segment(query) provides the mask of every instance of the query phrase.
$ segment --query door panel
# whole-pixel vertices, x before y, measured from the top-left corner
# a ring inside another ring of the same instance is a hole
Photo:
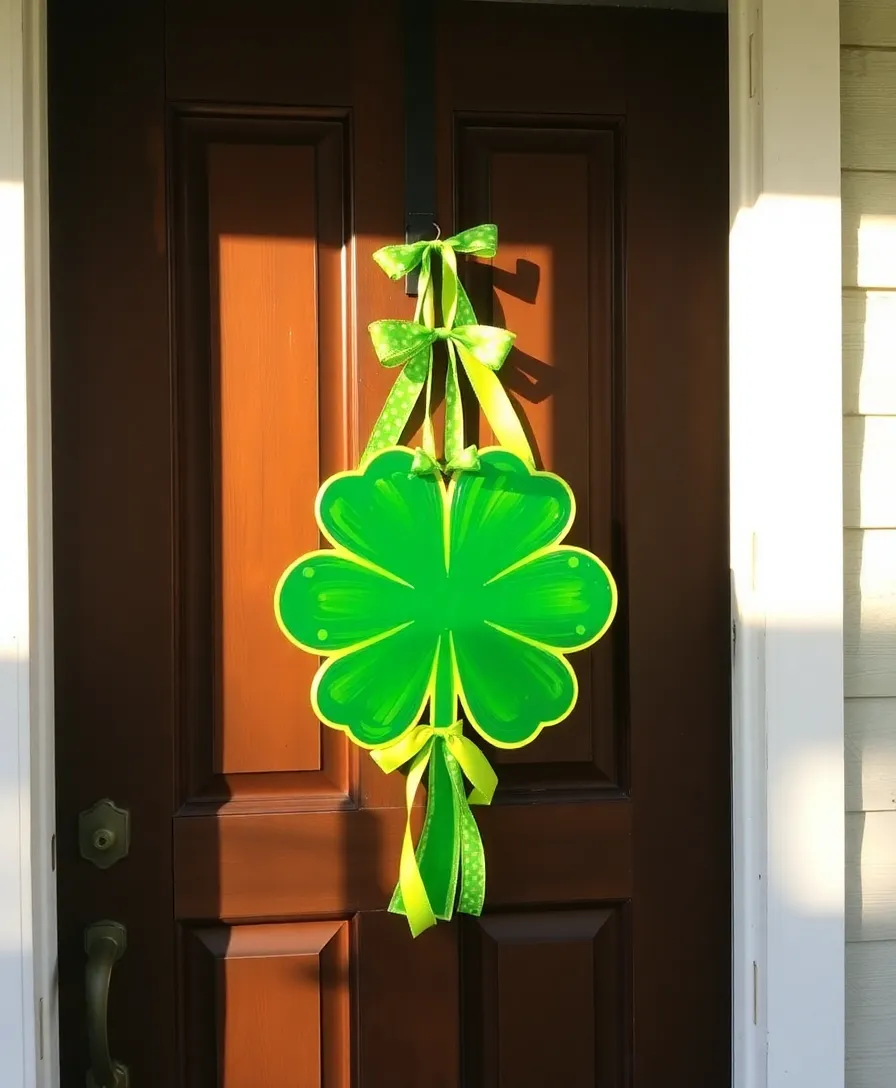
[[[186,1036],[204,1044],[187,1048],[187,1083],[206,1084],[224,1083],[235,1088],[253,1088],[266,1084],[294,1085],[299,1088],[330,1084],[337,1088],[348,1088],[350,1083],[348,1042],[350,1018],[348,976],[349,939],[348,924],[339,921],[192,929],[186,932],[183,959],[185,970],[184,1000]],[[217,1024],[208,1013],[218,1010]]]
[[[613,299],[620,285],[618,264],[621,212],[616,186],[619,134],[617,124],[573,126],[572,118],[537,118],[516,114],[482,121],[472,114],[457,119],[455,140],[458,152],[456,189],[463,223],[494,221],[500,225],[499,254],[491,265],[470,265],[469,280],[471,298],[480,320],[510,328],[518,335],[502,375],[540,461],[564,477],[573,488],[578,513],[568,541],[607,557],[620,554],[614,543],[615,504],[621,497],[613,474],[621,462],[621,448],[614,449]],[[570,658],[579,680],[579,701],[562,729],[545,729],[533,744],[517,750],[491,751],[490,756],[501,769],[501,790],[608,788],[621,784],[618,750],[625,745],[616,705],[626,684],[619,670],[618,639],[613,631],[588,651]],[[479,436],[484,445],[495,440],[484,422]]]
[[[467,1058],[464,1085],[562,1085],[572,1088],[620,1083],[628,1032],[620,1017],[624,991],[624,925],[622,908],[493,914],[465,923],[465,1011],[463,1027]]]
[[[349,766],[345,741],[315,721],[308,696],[316,665],[311,656],[297,655],[272,622],[272,571],[285,569],[298,552],[320,545],[312,512],[319,480],[349,462],[351,394],[350,341],[343,314],[350,300],[341,267],[351,212],[345,181],[348,133],[346,117],[321,120],[261,112],[211,116],[207,111],[180,109],[172,115],[171,189],[173,193],[174,323],[177,333],[175,376],[179,407],[179,599],[183,608],[183,650],[178,657],[184,703],[180,735],[185,786],[182,803],[226,804],[228,811],[276,800],[294,807],[344,806],[349,801]]]
[[[443,234],[486,220],[499,223],[500,251],[494,262],[463,261],[463,275],[478,315],[519,334],[503,374],[542,464],[571,480],[579,507],[572,540],[606,557],[620,584],[620,614],[608,638],[573,659],[582,691],[574,716],[521,751],[489,751],[501,779],[494,805],[477,811],[489,861],[486,911],[411,939],[404,919],[387,913],[405,827],[403,784],[314,719],[307,694],[315,666],[276,630],[271,598],[283,567],[319,542],[312,506],[321,479],[354,464],[395,375],[376,365],[364,331],[371,319],[412,315],[414,303],[373,265],[371,253],[403,235],[403,100],[400,4],[337,1],[308,13],[281,0],[151,3],[135,11],[50,3],[50,27],[60,948],[63,1085],[82,1085],[85,1069],[82,927],[107,916],[128,926],[128,951],[115,970],[110,1023],[113,1051],[137,1085],[509,1088],[723,1085],[729,1076],[729,763],[726,487],[726,158],[725,23],[714,18],[534,4],[440,3],[435,47],[438,220]],[[106,795],[132,810],[132,851],[104,873],[77,856],[76,813]],[[491,441],[484,421],[474,421],[474,440]]]

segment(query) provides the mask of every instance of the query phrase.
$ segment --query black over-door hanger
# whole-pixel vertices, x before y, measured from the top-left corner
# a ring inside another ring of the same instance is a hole
[[[439,233],[435,223],[436,184],[435,179],[435,83],[434,0],[403,0],[405,104],[405,239],[407,243],[435,239]],[[419,266],[406,277],[406,294],[417,296]]]

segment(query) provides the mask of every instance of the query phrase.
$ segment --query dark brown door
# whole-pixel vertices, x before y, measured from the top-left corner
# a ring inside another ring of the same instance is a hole
[[[477,810],[489,860],[487,910],[411,939],[404,920],[384,911],[396,875],[403,821],[403,786],[313,719],[307,692],[315,664],[279,636],[271,592],[286,563],[317,543],[311,506],[321,478],[354,463],[394,375],[378,368],[363,331],[373,318],[410,315],[412,303],[369,259],[403,232],[403,82],[399,4],[236,0],[78,4],[50,3],[51,187],[60,955],[63,1085],[81,1088],[86,1069],[82,929],[102,917],[125,924],[129,947],[114,971],[109,1017],[113,1055],[129,1067],[131,1088],[456,1088],[719,1088],[729,1082],[730,868],[726,477],[726,27],[718,18],[533,4],[455,2],[439,7],[436,72],[439,225],[445,233],[490,219],[500,226],[498,260],[463,271],[479,314],[520,334],[504,374],[544,464],[572,481],[579,505],[575,539],[606,557],[620,580],[621,611],[611,636],[575,662],[583,692],[575,716],[518,753],[493,753],[502,784],[492,808]],[[78,856],[77,813],[104,796],[131,811],[131,854],[103,872]]]

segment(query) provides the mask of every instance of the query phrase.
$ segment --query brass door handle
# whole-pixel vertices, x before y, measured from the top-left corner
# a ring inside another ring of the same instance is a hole
[[[90,1058],[90,1069],[87,1075],[87,1088],[128,1088],[127,1068],[112,1059],[108,1039],[108,1002],[113,967],[126,950],[126,928],[115,921],[102,921],[89,926],[84,932],[84,944],[87,960],[85,971],[85,983],[87,1010],[87,1028]]]

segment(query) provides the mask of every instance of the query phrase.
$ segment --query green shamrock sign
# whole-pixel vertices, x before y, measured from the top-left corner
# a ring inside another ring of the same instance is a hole
[[[394,247],[377,261],[394,276],[406,274],[415,261],[423,264],[416,322],[386,325],[391,347],[383,350],[384,322],[375,322],[370,331],[383,364],[406,366],[398,381],[402,420],[425,383],[424,448],[383,445],[383,420],[394,420],[399,398],[379,420],[359,470],[333,475],[319,490],[315,512],[320,531],[331,546],[299,557],[283,574],[275,592],[275,613],[283,634],[304,651],[326,658],[314,678],[310,698],[320,720],[367,750],[386,773],[407,766],[406,800],[408,812],[397,887],[389,909],[406,915],[414,936],[457,910],[479,915],[485,897],[485,861],[481,838],[469,805],[490,804],[498,778],[463,723],[494,747],[518,748],[568,716],[577,699],[577,681],[566,655],[590,646],[606,632],[615,615],[618,591],[606,565],[588,550],[563,544],[575,516],[574,496],[564,479],[536,468],[515,414],[507,448],[462,449],[462,419],[446,439],[447,469],[438,463],[429,416],[432,344],[438,339],[457,349],[469,376],[479,365],[498,385],[487,385],[490,418],[506,418],[512,407],[494,373],[506,357],[510,334],[478,324],[457,277],[453,243],[468,245],[471,252],[494,252],[496,230],[488,225],[443,242]],[[437,248],[443,259],[443,328],[435,331],[429,247]],[[416,849],[411,835],[410,810],[425,775],[428,783],[426,816]],[[492,359],[476,357],[480,344],[499,345]]]
[[[574,500],[568,485],[554,474],[530,471],[516,456],[499,448],[481,452],[479,472],[458,474],[447,487],[440,478],[412,475],[413,452],[397,447],[377,454],[362,472],[335,475],[323,486],[316,506],[320,530],[334,548],[308,553],[284,573],[275,601],[285,635],[307,652],[329,657],[314,681],[311,700],[323,723],[345,731],[366,749],[394,743],[419,722],[426,706],[435,704],[436,662],[443,657],[470,725],[492,745],[514,748],[531,742],[544,727],[566,718],[576,699],[576,677],[564,654],[589,646],[604,633],[615,612],[615,588],[605,565],[588,551],[559,544],[573,522]]]
[[[566,482],[551,473],[532,471],[519,457],[503,449],[480,451],[478,471],[458,473],[447,486],[439,476],[413,474],[414,451],[399,447],[378,452],[362,471],[335,475],[320,489],[316,512],[322,534],[334,547],[302,556],[284,573],[276,593],[276,611],[284,633],[303,650],[328,657],[315,677],[311,698],[319,718],[365,748],[403,752],[428,707],[430,727],[447,728],[456,724],[458,700],[470,725],[490,744],[511,748],[530,743],[542,729],[567,717],[577,697],[576,677],[564,654],[590,646],[606,631],[616,610],[616,589],[609,571],[597,557],[582,549],[561,544],[574,518],[574,498]]]

